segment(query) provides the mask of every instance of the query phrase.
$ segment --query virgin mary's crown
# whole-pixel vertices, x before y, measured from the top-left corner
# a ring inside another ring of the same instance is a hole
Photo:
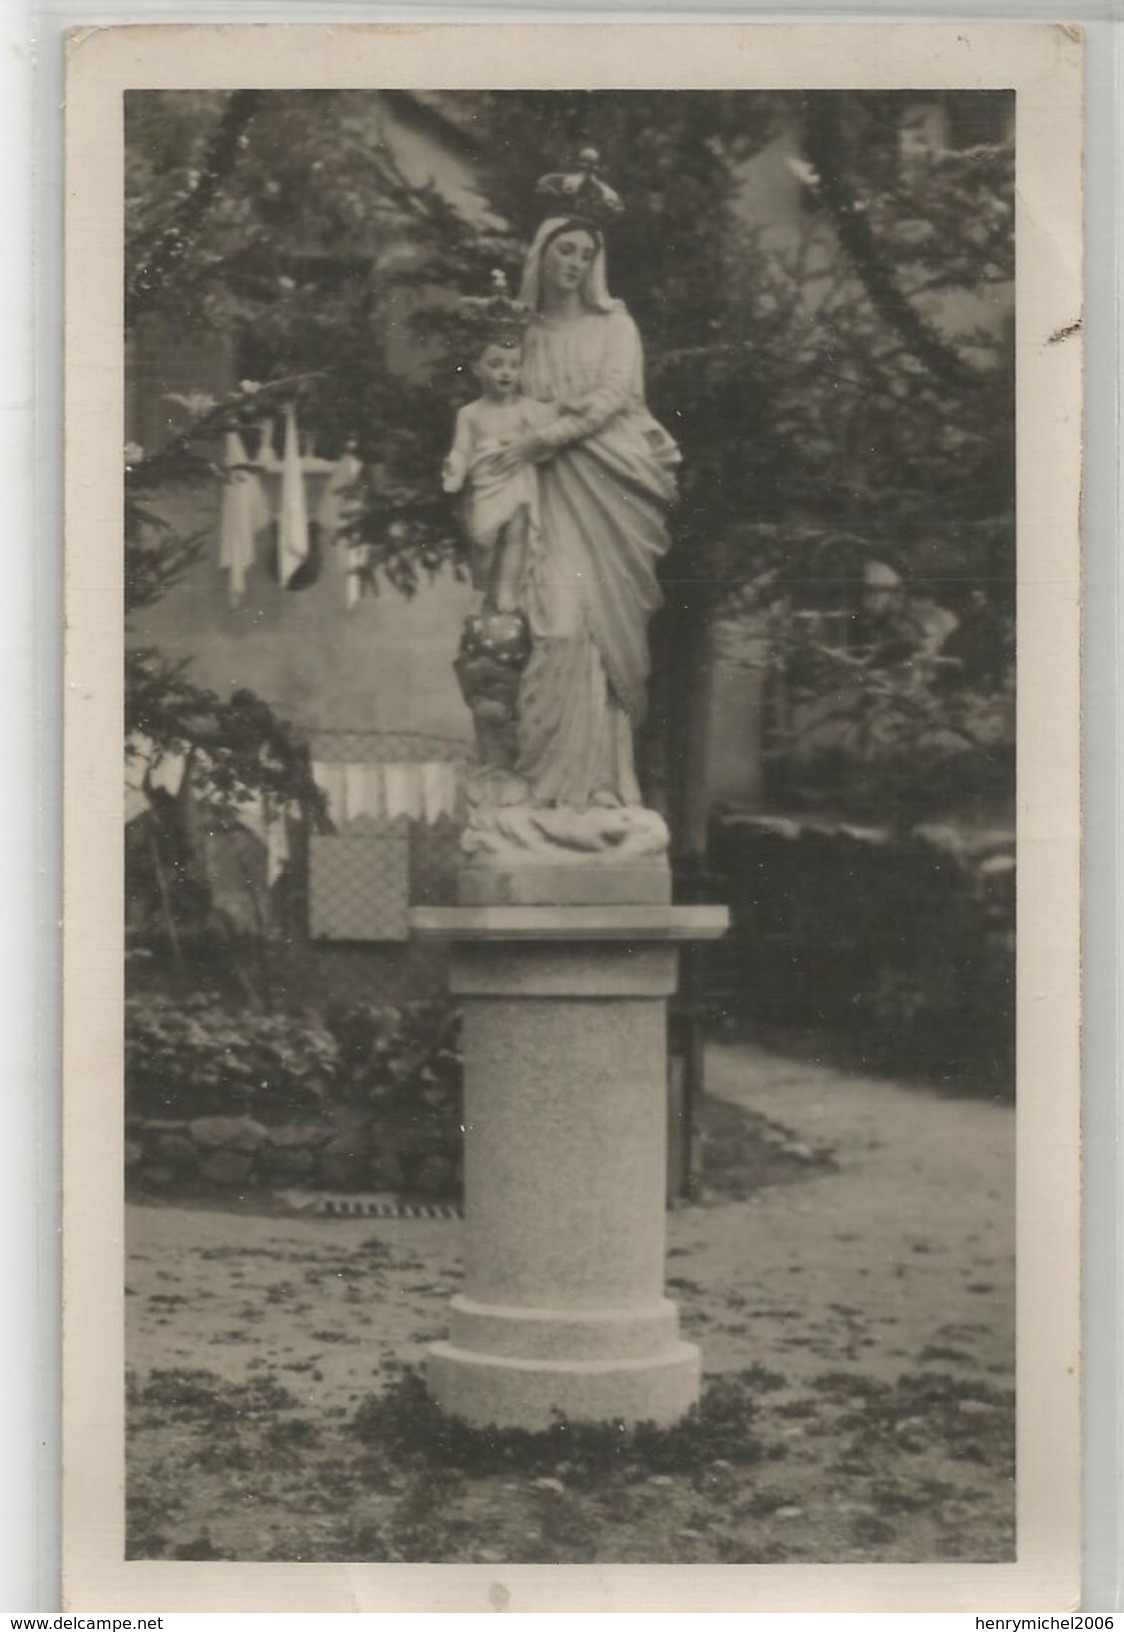
[[[535,189],[536,196],[551,215],[564,214],[601,228],[624,213],[624,205],[619,195],[599,176],[600,155],[594,147],[585,147],[578,154],[578,169],[570,172],[552,172],[540,178]]]

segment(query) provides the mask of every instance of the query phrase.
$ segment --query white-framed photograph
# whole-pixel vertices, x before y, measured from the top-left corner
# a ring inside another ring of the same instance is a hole
[[[69,1604],[202,1609],[1071,1608],[1079,1594],[1078,681],[1081,322],[1081,37],[1062,24],[602,25],[106,27],[71,37],[67,101],[67,625],[65,1561]]]

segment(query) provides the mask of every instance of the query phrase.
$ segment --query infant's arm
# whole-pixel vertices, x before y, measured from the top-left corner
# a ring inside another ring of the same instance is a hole
[[[475,415],[471,412],[475,404],[467,404],[459,410],[456,417],[453,444],[442,466],[442,488],[447,493],[460,493],[465,483],[470,463],[475,429]]]

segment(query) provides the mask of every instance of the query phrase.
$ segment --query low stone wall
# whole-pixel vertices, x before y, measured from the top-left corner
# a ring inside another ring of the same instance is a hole
[[[328,1107],[317,1118],[268,1125],[247,1115],[210,1115],[187,1120],[129,1118],[126,1123],[125,1164],[128,1184],[143,1191],[236,1191],[301,1187],[338,1191],[380,1192],[458,1198],[461,1185],[461,1150],[443,1135],[418,1128],[389,1129],[369,1111],[355,1106]]]

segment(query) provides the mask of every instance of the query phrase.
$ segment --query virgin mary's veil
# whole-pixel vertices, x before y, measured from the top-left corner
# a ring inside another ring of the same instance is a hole
[[[518,297],[519,302],[536,311],[540,310],[541,292],[541,265],[543,250],[549,239],[573,221],[571,217],[560,215],[545,219],[539,227],[526,256]],[[596,251],[581,290],[582,303],[592,311],[607,312],[620,308],[621,302],[610,296],[607,283],[604,239],[598,233]],[[591,230],[574,221],[574,230]]]

